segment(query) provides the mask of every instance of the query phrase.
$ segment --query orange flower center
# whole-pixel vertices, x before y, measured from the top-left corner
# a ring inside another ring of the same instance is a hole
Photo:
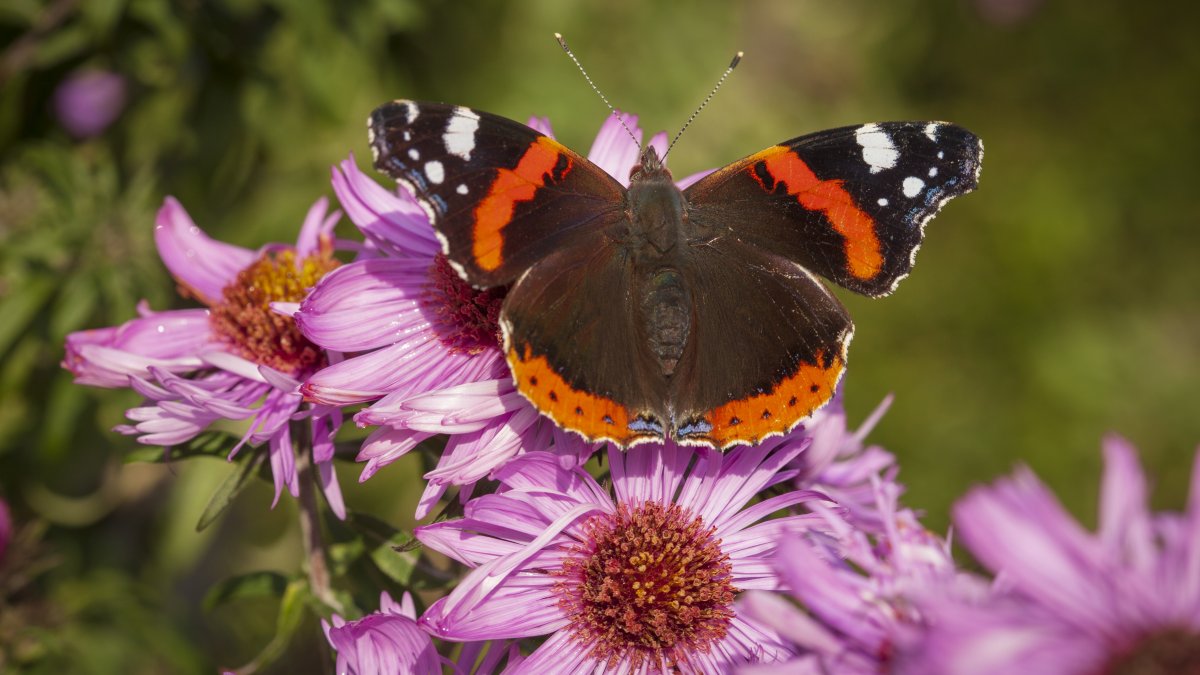
[[[301,334],[293,319],[273,311],[269,304],[273,302],[300,302],[320,278],[339,265],[331,251],[324,250],[297,263],[295,250],[288,249],[274,253],[268,252],[238,274],[235,280],[223,288],[221,301],[211,307],[210,321],[214,330],[233,352],[249,360],[294,376],[313,371],[325,365],[324,352]]]
[[[713,534],[715,528],[705,527],[702,520],[679,506],[649,502],[637,507],[620,506],[615,514],[594,516],[585,523],[586,542],[575,546],[557,574],[563,578],[554,586],[561,608],[569,615],[574,638],[591,647],[592,656],[612,666],[627,658],[633,671],[642,666],[668,668],[683,660],[687,652],[703,652],[726,635],[736,589],[732,584],[732,566]]]

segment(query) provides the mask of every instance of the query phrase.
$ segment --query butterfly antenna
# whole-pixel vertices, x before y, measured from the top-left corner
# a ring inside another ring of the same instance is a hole
[[[622,117],[595,84],[567,44],[564,37],[559,33],[555,33],[554,35],[559,44],[581,72],[590,86],[612,112],[614,116],[629,135],[640,148],[641,144],[637,137],[625,123]]]
[[[667,151],[664,155],[663,161],[684,132],[713,98],[724,82],[737,66],[745,53],[739,50],[733,58],[729,66],[720,77],[713,88],[695,111],[691,115],[669,145]]]

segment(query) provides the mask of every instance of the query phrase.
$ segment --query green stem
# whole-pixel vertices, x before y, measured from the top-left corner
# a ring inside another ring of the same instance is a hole
[[[308,577],[311,591],[316,599],[336,611],[342,611],[340,603],[333,596],[328,565],[326,559],[321,530],[321,512],[316,495],[317,485],[312,459],[312,440],[311,419],[292,423],[293,442],[296,452],[296,468],[298,477],[300,526],[305,554],[303,565]]]

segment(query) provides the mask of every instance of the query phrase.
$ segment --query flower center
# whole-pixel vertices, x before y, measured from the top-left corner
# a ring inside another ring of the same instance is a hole
[[[632,671],[643,665],[671,667],[689,652],[707,651],[710,645],[726,635],[735,593],[729,557],[721,551],[719,540],[713,538],[714,528],[706,528],[702,520],[679,506],[649,502],[637,507],[619,506],[616,514],[595,516],[584,523],[585,541],[575,546],[556,575],[563,577],[555,586],[560,606],[570,618],[574,637],[591,648],[592,656],[613,665],[627,657]]]
[[[435,313],[438,334],[442,343],[452,350],[474,355],[500,345],[499,317],[501,305],[507,292],[507,287],[479,290],[462,280],[450,265],[445,255],[438,253],[429,271],[429,284],[423,305]]]
[[[235,280],[223,289],[221,302],[212,306],[210,319],[213,329],[235,353],[258,364],[295,376],[321,367],[326,363],[323,351],[304,337],[291,317],[276,313],[269,307],[272,302],[299,302],[316,282],[339,264],[329,250],[304,258],[297,266],[295,250],[288,249],[275,253],[268,252],[238,274]]]
[[[1106,665],[1102,672],[1103,675],[1200,675],[1200,635],[1186,629],[1174,628],[1149,635],[1143,639],[1131,650],[1115,658]]]

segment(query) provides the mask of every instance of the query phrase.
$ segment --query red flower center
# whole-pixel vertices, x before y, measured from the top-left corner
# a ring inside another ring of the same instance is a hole
[[[253,362],[293,375],[310,372],[325,365],[324,351],[304,337],[291,317],[279,314],[270,308],[271,302],[300,302],[316,282],[339,264],[330,251],[322,251],[306,258],[297,265],[295,250],[288,249],[275,253],[265,253],[256,261],[239,273],[235,280],[223,289],[221,302],[211,306],[210,321],[214,331],[235,353]]]
[[[555,574],[563,577],[555,586],[560,606],[571,619],[571,630],[578,641],[590,646],[592,656],[612,666],[626,658],[631,671],[644,666],[669,668],[686,659],[687,652],[703,652],[726,635],[735,593],[731,564],[712,528],[681,507],[650,502],[637,507],[619,506],[616,514],[595,516],[585,522],[586,542],[572,547],[571,554]]]
[[[1142,639],[1129,651],[1118,656],[1105,665],[1098,675],[1200,675],[1200,635],[1194,631],[1177,628],[1172,628],[1152,634]]]
[[[442,343],[452,350],[474,355],[500,345],[499,317],[501,306],[507,291],[506,287],[479,290],[462,280],[450,265],[445,255],[438,253],[429,271],[429,284],[423,305],[434,313],[435,328]]]

